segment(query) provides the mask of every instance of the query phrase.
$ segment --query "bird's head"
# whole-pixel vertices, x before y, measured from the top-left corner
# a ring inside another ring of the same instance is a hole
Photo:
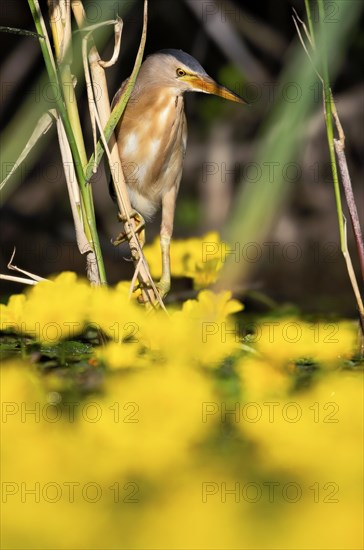
[[[154,78],[156,85],[173,87],[182,93],[190,91],[201,92],[216,95],[235,102],[242,103],[247,103],[245,100],[227,88],[216,83],[206,72],[195,58],[181,50],[171,49],[166,49],[158,52],[147,57],[143,65],[148,72],[148,79],[150,83]]]

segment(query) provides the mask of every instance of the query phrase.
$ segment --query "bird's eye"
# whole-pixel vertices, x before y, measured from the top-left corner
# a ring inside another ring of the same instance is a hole
[[[186,72],[181,68],[177,68],[176,73],[178,77],[181,77],[186,75]]]

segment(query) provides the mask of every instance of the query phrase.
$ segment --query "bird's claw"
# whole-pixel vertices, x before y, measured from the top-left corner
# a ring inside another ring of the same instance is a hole
[[[145,243],[145,230],[144,232],[145,225],[145,221],[143,217],[140,213],[133,209],[129,214],[129,219],[131,218],[136,220],[137,225],[134,230],[134,231],[138,236],[141,247],[143,247]],[[125,242],[129,242],[131,238],[132,232],[131,230],[127,231],[122,231],[112,242],[113,246],[118,246]],[[127,216],[125,216],[118,212],[118,217],[119,221],[125,224],[128,220]]]
[[[164,298],[168,293],[170,289],[170,282],[165,280],[160,280],[159,282],[155,284],[155,286],[161,299],[165,299]],[[134,291],[141,290],[141,291],[146,290],[152,290],[153,286],[148,282],[142,282],[144,283],[139,282],[139,284],[135,287]],[[140,303],[145,303],[145,301],[143,297],[143,293],[141,293],[137,298]]]

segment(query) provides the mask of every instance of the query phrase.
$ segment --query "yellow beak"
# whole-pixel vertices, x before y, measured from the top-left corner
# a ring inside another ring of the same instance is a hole
[[[208,76],[186,75],[183,79],[191,85],[191,91],[198,91],[209,94],[212,94],[237,103],[248,104],[245,100],[227,88],[216,83],[212,78]]]

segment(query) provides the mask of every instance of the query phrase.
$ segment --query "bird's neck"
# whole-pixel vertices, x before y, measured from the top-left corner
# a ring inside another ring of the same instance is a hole
[[[142,88],[138,87],[136,82],[134,89],[127,107],[128,114],[131,115],[132,111],[141,115],[148,116],[149,113],[154,113],[162,112],[169,106],[174,106],[177,108],[183,108],[183,95],[180,90],[170,87],[153,86],[145,88],[144,83]]]
[[[178,87],[171,86],[171,81],[162,77],[157,80],[154,72],[149,66],[144,63],[141,68],[138,74],[131,98],[136,101],[142,101],[146,99],[148,103],[148,97],[153,96],[155,100],[156,98],[169,95],[172,98],[183,96],[183,90]]]

